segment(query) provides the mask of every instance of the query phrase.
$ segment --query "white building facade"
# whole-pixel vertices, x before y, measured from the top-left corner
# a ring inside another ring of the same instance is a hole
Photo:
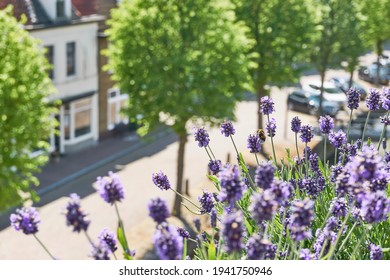
[[[75,152],[89,145],[96,143],[99,137],[98,116],[98,92],[99,88],[98,81],[98,22],[104,18],[96,15],[84,17],[75,15],[70,0],[40,0],[40,5],[44,10],[47,23],[26,25],[26,29],[30,31],[31,35],[41,40],[43,45],[47,50],[46,54],[49,61],[53,66],[49,74],[57,91],[50,97],[50,101],[60,100],[59,114],[55,117],[59,123],[58,131],[52,135],[50,142],[52,151],[56,151],[62,154]]]

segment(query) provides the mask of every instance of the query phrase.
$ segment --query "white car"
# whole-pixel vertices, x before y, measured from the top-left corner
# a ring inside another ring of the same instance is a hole
[[[325,100],[333,103],[333,102],[338,104],[340,108],[344,108],[347,104],[347,97],[345,93],[338,87],[333,83],[328,81],[324,82],[323,89],[323,100]],[[321,83],[320,81],[313,81],[302,86],[302,89],[314,95],[320,95],[320,91]]]

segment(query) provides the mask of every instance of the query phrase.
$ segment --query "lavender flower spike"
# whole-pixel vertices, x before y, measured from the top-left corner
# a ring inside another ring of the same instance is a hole
[[[70,200],[67,205],[65,214],[68,226],[72,226],[73,227],[73,231],[76,232],[87,231],[88,227],[90,223],[91,222],[86,219],[86,215],[84,212],[81,208],[80,203],[80,198],[77,194],[73,193],[69,195],[70,199]]]
[[[235,129],[231,121],[224,121],[221,125],[220,130],[222,134],[226,137],[228,137],[235,134]]]
[[[160,198],[156,198],[149,201],[148,205],[149,211],[149,216],[158,224],[160,224],[166,221],[166,220],[170,215],[170,211],[169,213],[167,202],[164,200]]]
[[[373,260],[382,260],[383,258],[383,253],[382,249],[380,245],[371,244],[369,245],[370,253],[370,259]]]
[[[156,232],[153,237],[153,241],[156,251],[156,252],[160,259],[165,260],[180,260],[182,256],[183,242],[183,238],[178,232],[176,227],[164,223],[159,225]]]
[[[201,147],[207,147],[210,141],[209,135],[205,129],[203,128],[197,128],[199,129],[194,129],[194,133],[195,141],[198,142],[198,146]]]
[[[319,122],[320,130],[322,134],[329,134],[334,127],[334,122],[332,118],[328,115],[324,117],[322,116],[320,116]]]
[[[382,106],[385,110],[389,111],[390,109],[390,88],[387,88],[383,87],[382,92],[381,98],[382,104]]]
[[[352,87],[352,88],[349,89],[347,93],[348,104],[347,107],[352,110],[355,109],[356,109],[360,106],[359,105],[361,94],[359,90]]]
[[[17,231],[22,230],[24,234],[28,235],[29,234],[34,234],[38,232],[38,225],[41,221],[38,213],[34,207],[29,207],[31,208],[27,208],[17,209],[15,214],[11,214],[10,216],[10,220],[11,224]]]
[[[114,253],[117,249],[117,245],[116,247],[117,242],[114,233],[108,230],[108,228],[104,228],[99,234],[98,236],[99,242],[102,246],[107,246],[110,252]]]
[[[98,188],[98,192],[105,202],[110,203],[111,205],[124,199],[124,187],[121,181],[120,180],[118,175],[110,171],[108,174],[109,174],[109,179],[105,177],[104,178],[100,177],[97,178],[97,182],[96,183]]]
[[[222,220],[223,227],[222,228],[222,235],[226,252],[230,253],[237,252],[241,251],[244,247],[243,241],[244,241],[245,234],[243,214],[238,211],[236,212],[232,212],[224,216]]]
[[[370,90],[369,88],[369,93],[365,101],[365,103],[367,107],[370,111],[375,111],[380,109],[381,105],[381,96],[378,90],[373,88],[371,88]]]
[[[264,115],[269,115],[273,113],[275,111],[274,104],[273,100],[270,97],[266,96],[264,97],[262,97],[260,101],[261,101],[260,110]]]
[[[301,127],[301,121],[298,116],[294,117],[291,121],[291,129],[294,133],[298,133],[300,131]]]
[[[300,137],[301,141],[305,143],[309,143],[311,141],[314,136],[313,131],[313,127],[310,125],[304,125],[301,127],[300,134],[301,132]]]
[[[219,174],[218,178],[221,188],[221,190],[218,197],[219,201],[224,202],[228,202],[230,206],[233,206],[235,202],[242,198],[244,187],[244,183],[241,179],[240,173],[239,172],[239,168],[235,165],[225,165]]]
[[[247,148],[248,148],[250,153],[259,153],[261,150],[261,146],[260,139],[257,133],[255,134],[251,134],[248,136],[247,143]]]
[[[266,127],[267,135],[270,137],[274,137],[276,134],[276,122],[275,118],[273,118],[268,122],[266,123]]]
[[[336,148],[340,148],[345,144],[347,140],[346,138],[346,134],[340,129],[337,133],[333,132],[334,131],[330,132],[329,137],[329,142]]]
[[[157,172],[159,173],[153,173],[152,176],[153,183],[159,188],[162,190],[169,190],[170,188],[170,183],[168,177],[161,171]]]

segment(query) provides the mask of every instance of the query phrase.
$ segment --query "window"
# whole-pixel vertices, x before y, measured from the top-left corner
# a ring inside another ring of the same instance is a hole
[[[54,79],[54,46],[46,46],[46,58],[49,63],[50,63],[51,67],[48,71],[48,74],[51,79]]]
[[[126,94],[121,93],[118,89],[111,89],[109,90],[108,91],[108,128],[109,130],[113,129],[116,125],[121,123],[126,124],[128,124],[128,117],[121,111],[127,108],[128,99],[128,95]]]
[[[57,18],[61,18],[65,16],[65,9],[64,11],[65,5],[64,0],[57,0],[56,3],[56,12]]]
[[[88,134],[91,132],[92,108],[92,99],[90,98],[86,98],[76,101],[74,104],[75,127],[75,136],[76,138],[83,135]]]
[[[76,46],[75,42],[69,42],[71,43],[67,43],[66,47],[67,65],[67,76],[70,76],[75,75],[76,71]]]

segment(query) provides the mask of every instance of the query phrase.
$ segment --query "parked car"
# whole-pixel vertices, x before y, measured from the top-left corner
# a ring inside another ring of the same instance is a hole
[[[326,81],[323,86],[323,99],[330,102],[333,102],[333,104],[337,104],[339,108],[343,109],[347,104],[347,97],[345,93],[333,83]],[[307,92],[311,94],[311,95],[320,96],[321,81],[313,81],[309,83],[302,86],[302,89]]]
[[[305,113],[308,113],[312,115],[316,115],[319,109],[320,99],[319,95],[315,95],[310,93],[303,90],[297,90],[289,94],[287,102],[288,109],[292,111],[297,111]],[[335,116],[340,109],[341,109],[338,102],[331,101],[324,99],[322,105],[323,113],[328,115]]]
[[[347,93],[349,89],[349,85],[350,79],[348,78],[339,78],[335,77],[330,79],[331,80],[329,81],[333,83],[345,93]],[[352,87],[360,91],[362,100],[366,100],[365,99],[367,95],[367,91],[359,84],[354,81],[352,83]]]
[[[378,64],[374,63],[367,67],[365,66],[360,67],[358,71],[358,75],[360,79],[367,81],[371,83],[375,83],[377,75],[377,65]],[[389,76],[389,70],[387,66],[382,65],[379,71],[380,71],[379,76],[379,83],[383,85],[387,85],[389,82],[390,77]]]

